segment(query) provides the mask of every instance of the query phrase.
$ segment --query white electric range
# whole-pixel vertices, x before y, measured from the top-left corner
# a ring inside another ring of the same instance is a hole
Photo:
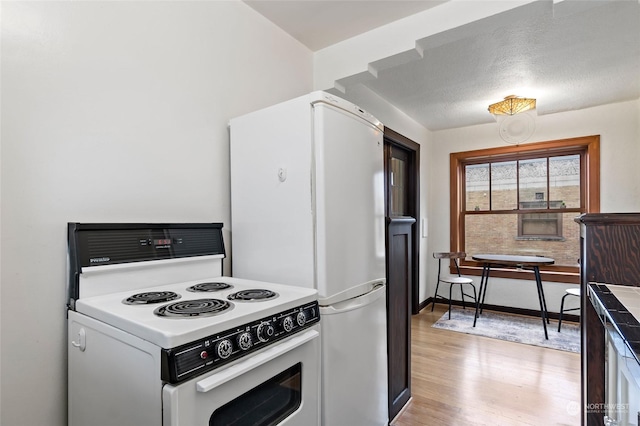
[[[222,276],[223,251],[222,224],[86,224],[69,223],[69,289],[68,310],[69,425],[269,425],[306,425],[319,423],[320,352],[317,295],[315,290]]]

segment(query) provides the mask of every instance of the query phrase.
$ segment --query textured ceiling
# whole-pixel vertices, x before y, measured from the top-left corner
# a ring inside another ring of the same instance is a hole
[[[511,94],[538,98],[537,115],[573,110],[640,98],[640,0],[566,0],[560,2],[538,1],[446,31],[416,41],[416,48],[369,64],[368,68],[376,72],[342,77],[330,91],[347,98],[366,87],[429,129],[436,130],[493,122],[494,118],[487,112],[487,105]],[[269,18],[271,7],[279,10],[280,21],[276,23],[312,49],[356,35],[343,33],[342,25],[331,26],[331,13],[322,14],[320,10],[333,11],[342,3],[348,3],[350,8],[342,10],[342,20],[364,23],[362,27],[353,26],[352,31],[366,31],[385,22],[362,18],[375,15],[390,21],[401,18],[383,14],[386,4],[397,2],[354,1],[348,2],[266,1],[261,3],[259,11]],[[304,19],[310,19],[302,6],[314,3],[314,23],[305,34]],[[286,20],[281,9],[293,3],[298,6],[289,8]],[[441,2],[417,2],[428,8]]]

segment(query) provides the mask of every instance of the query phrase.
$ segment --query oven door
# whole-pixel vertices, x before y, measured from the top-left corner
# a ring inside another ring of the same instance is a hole
[[[165,385],[162,392],[163,402],[163,426],[200,426],[245,425],[262,426],[282,424],[289,426],[306,426],[319,424],[320,418],[320,351],[319,324],[220,369],[176,385]]]

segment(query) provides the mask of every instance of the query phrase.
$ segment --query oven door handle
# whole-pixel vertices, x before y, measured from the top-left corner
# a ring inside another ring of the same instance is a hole
[[[274,345],[259,353],[228,368],[214,374],[200,381],[196,382],[196,388],[198,392],[207,392],[218,387],[227,382],[296,348],[318,337],[319,333],[315,330],[309,330],[299,334],[284,342]]]

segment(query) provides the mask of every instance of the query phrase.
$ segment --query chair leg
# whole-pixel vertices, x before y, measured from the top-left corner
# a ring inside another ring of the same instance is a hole
[[[462,303],[463,309],[466,309],[464,295],[465,297],[464,293],[463,284],[460,284],[460,288]]]
[[[438,295],[438,290],[440,281],[441,265],[441,259],[438,259],[438,267],[437,282],[432,305],[431,312],[433,312]]]
[[[438,290],[440,281],[438,277],[438,281],[436,287],[436,288],[433,299],[431,311],[432,313],[434,310],[435,305],[438,295]]]
[[[448,319],[451,319],[451,315],[452,299],[452,291],[453,285],[450,285],[449,294],[449,306],[448,315]]]
[[[559,332],[561,331],[561,327],[563,312],[564,308],[565,298],[569,295],[568,293],[564,295],[561,300],[561,307],[559,315],[558,333]]]

